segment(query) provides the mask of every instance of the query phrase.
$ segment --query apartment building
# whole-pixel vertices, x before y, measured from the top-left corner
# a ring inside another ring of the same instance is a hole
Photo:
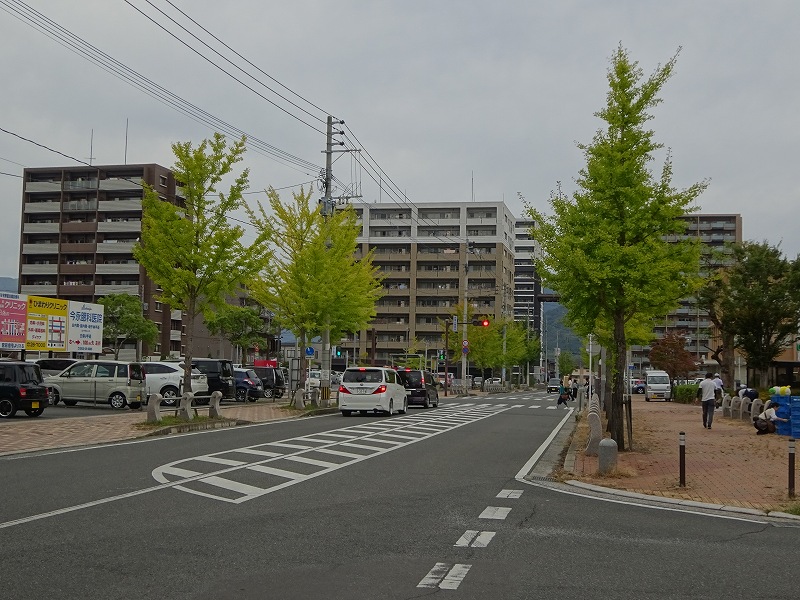
[[[178,355],[184,351],[185,333],[181,310],[171,310],[154,299],[158,291],[133,256],[132,251],[141,234],[144,184],[148,184],[165,200],[180,204],[183,197],[181,188],[170,170],[157,164],[30,168],[24,169],[20,246],[19,293],[93,302],[108,294],[123,293],[141,297],[146,316],[158,326],[161,335],[152,348],[143,347],[144,355]],[[195,334],[195,347],[199,353],[221,356],[230,351],[230,344],[200,328]],[[133,344],[128,344],[120,355],[130,359],[136,353]]]
[[[438,202],[403,205],[395,203],[353,204],[362,228],[357,256],[362,256],[371,249],[375,250],[374,262],[384,277],[384,297],[377,302],[377,314],[369,328],[343,344],[344,348],[353,350],[363,363],[373,358],[378,363],[388,362],[394,354],[404,354],[416,339],[418,352],[432,357],[435,350],[443,347],[445,319],[456,312],[464,297],[464,289],[474,315],[485,315],[492,319],[512,316],[514,301],[514,217],[503,202]]]

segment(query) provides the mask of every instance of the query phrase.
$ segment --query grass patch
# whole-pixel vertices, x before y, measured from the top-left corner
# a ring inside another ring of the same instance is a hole
[[[791,505],[790,505],[782,511],[791,514],[800,516],[800,503],[795,503]]]
[[[595,477],[602,479],[621,479],[634,477],[638,474],[636,470],[628,466],[619,465],[605,474],[598,473]]]
[[[160,422],[142,422],[135,425],[136,428],[142,430],[151,430],[166,427],[207,422],[217,422],[232,421],[232,419],[224,418],[213,418],[203,415],[199,415],[191,420],[187,420],[176,416],[166,416],[161,418]]]

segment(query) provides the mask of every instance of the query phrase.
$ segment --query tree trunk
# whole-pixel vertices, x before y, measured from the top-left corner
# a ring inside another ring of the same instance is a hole
[[[734,334],[723,332],[722,339],[724,349],[721,375],[722,375],[724,385],[733,395],[735,391],[735,363],[734,340]]]
[[[187,310],[185,311],[186,325],[186,345],[184,365],[183,392],[192,392],[191,377],[191,373],[192,369],[191,364],[193,357],[193,340],[195,312],[196,301],[191,298],[187,304]]]
[[[617,444],[620,451],[625,450],[623,407],[624,379],[626,352],[626,341],[623,315],[617,312],[614,316],[613,351],[613,362],[611,408],[609,413],[608,428],[612,438]]]

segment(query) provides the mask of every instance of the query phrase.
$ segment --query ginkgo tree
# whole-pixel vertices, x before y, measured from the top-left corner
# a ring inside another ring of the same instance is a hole
[[[660,103],[659,93],[674,71],[677,55],[645,78],[641,69],[620,44],[613,54],[607,76],[609,87],[606,106],[595,114],[604,121],[604,128],[597,131],[591,143],[577,145],[585,154],[586,164],[576,180],[578,188],[570,198],[559,191],[550,197],[551,216],[529,207],[529,215],[536,223],[530,235],[541,244],[542,254],[533,260],[544,285],[557,291],[567,311],[565,320],[578,335],[606,332],[609,338],[600,340],[611,354],[611,400],[608,412],[608,429],[621,450],[625,448],[622,411],[627,348],[629,343],[626,333],[630,321],[644,322],[672,311],[681,299],[692,294],[698,285],[699,247],[697,241],[680,237],[686,226],[681,217],[693,210],[694,201],[707,185],[703,181],[681,190],[673,188],[671,155],[667,153],[659,176],[650,172],[649,165],[662,145],[654,141],[654,132],[645,126],[652,116],[649,112]]]
[[[242,194],[247,189],[249,172],[246,168],[236,176],[232,175],[234,166],[242,160],[245,149],[245,138],[240,139],[229,146],[224,136],[217,134],[195,146],[190,142],[173,143],[171,147],[176,159],[173,169],[176,181],[183,185],[184,199],[176,198],[174,203],[161,199],[155,190],[147,186],[144,193],[141,241],[134,247],[134,255],[156,285],[161,288],[157,298],[172,308],[182,310],[186,333],[184,372],[184,390],[191,391],[191,362],[193,357],[195,319],[200,315],[210,316],[227,302],[254,273],[260,272],[270,258],[269,230],[258,231],[251,245],[242,243],[243,228],[229,219],[231,214],[246,207]],[[221,191],[223,178],[234,177],[226,192]]]
[[[276,191],[271,188],[266,191],[269,210],[261,203],[248,211],[250,219],[264,234],[272,238],[275,248],[274,259],[249,286],[253,298],[262,305],[270,307],[278,321],[297,336],[305,347],[307,340],[321,334],[324,328],[329,327],[331,339],[338,339],[345,333],[363,329],[376,313],[375,304],[382,294],[379,273],[373,264],[371,251],[359,258],[355,254],[360,229],[355,211],[349,206],[324,219],[317,204],[311,202],[311,190],[294,193],[291,201],[283,202]]]

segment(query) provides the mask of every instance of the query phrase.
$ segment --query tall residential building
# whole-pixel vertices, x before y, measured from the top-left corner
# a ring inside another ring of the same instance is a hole
[[[178,355],[184,352],[185,334],[181,310],[172,310],[153,299],[158,291],[133,256],[132,251],[141,234],[144,184],[148,184],[165,200],[179,204],[183,201],[182,191],[170,170],[157,164],[30,168],[23,171],[23,203],[20,246],[19,293],[91,302],[111,293],[125,293],[140,297],[144,304],[145,316],[158,325],[160,336],[152,348],[143,347],[144,355]],[[201,329],[195,332],[195,352],[203,355],[228,356],[231,345]],[[128,343],[120,357],[132,358],[136,349]]]
[[[467,300],[475,315],[496,319],[513,316],[514,278],[514,217],[503,202],[438,202],[402,205],[394,203],[354,204],[362,228],[357,256],[362,256],[371,249],[375,249],[374,262],[384,277],[384,296],[377,303],[377,314],[369,328],[342,345],[352,354],[354,350],[359,361],[366,362],[374,356],[376,363],[388,363],[393,355],[406,353],[414,340],[418,341],[418,351],[432,358],[434,350],[444,348],[444,319],[455,313],[463,299],[466,279]],[[461,327],[451,335],[461,338]]]

